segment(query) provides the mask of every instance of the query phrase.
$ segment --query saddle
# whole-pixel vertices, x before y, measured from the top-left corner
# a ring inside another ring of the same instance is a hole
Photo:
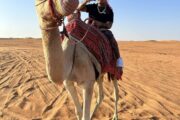
[[[120,79],[121,76],[118,72],[116,65],[116,59],[114,56],[114,54],[111,46],[109,41],[105,36],[103,33],[93,26],[87,24],[81,20],[79,19],[73,19],[66,25],[66,29],[71,40],[72,38],[76,43],[80,42],[82,43],[86,46],[90,53],[92,53],[100,64],[101,66],[101,72],[104,73],[109,73],[114,76],[118,79]]]

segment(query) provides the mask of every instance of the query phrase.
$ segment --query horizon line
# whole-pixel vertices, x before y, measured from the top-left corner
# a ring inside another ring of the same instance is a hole
[[[180,41],[180,40],[176,39],[146,39],[142,40],[128,39],[130,40],[124,39],[117,39],[117,41]],[[40,37],[0,37],[0,41],[1,40],[5,39],[3,40],[7,39],[5,40],[10,39],[43,39]]]

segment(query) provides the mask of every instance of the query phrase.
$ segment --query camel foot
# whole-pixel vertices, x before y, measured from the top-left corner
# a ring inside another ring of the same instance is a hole
[[[115,113],[112,120],[118,120],[118,115],[116,114]]]
[[[82,120],[82,117],[81,116],[77,116],[77,120]]]
[[[77,120],[82,120],[82,112],[77,112],[79,113],[76,113]]]

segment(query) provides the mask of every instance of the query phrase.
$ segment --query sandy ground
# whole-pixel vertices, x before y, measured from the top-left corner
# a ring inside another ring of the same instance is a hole
[[[120,120],[180,120],[180,42],[171,41],[165,42],[149,41],[147,42],[120,42],[119,44],[125,65],[123,80],[119,82],[120,99],[118,105],[119,112],[118,112]],[[76,120],[73,103],[64,87],[59,87],[49,82],[46,74],[41,42],[40,40],[25,39],[23,40],[1,40],[0,41],[0,119],[5,120],[48,120]],[[104,82],[104,87],[105,97],[93,120],[110,120],[113,115],[114,104],[113,89],[113,85],[105,79]],[[94,107],[97,95],[97,91],[95,86],[92,104]],[[81,92],[79,88],[77,88],[80,94]]]

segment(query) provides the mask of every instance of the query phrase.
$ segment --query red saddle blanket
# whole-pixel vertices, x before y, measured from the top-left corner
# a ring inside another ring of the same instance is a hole
[[[69,35],[76,39],[77,40],[81,41],[87,48],[96,58],[100,64],[101,65],[102,73],[106,73],[107,72],[113,75],[118,79],[119,79],[121,78],[121,74],[118,73],[118,70],[116,66],[116,60],[113,53],[112,48],[108,40],[103,33],[102,33],[96,28],[87,24],[84,22],[78,19],[74,19],[76,20],[73,20],[66,25],[66,29]]]

